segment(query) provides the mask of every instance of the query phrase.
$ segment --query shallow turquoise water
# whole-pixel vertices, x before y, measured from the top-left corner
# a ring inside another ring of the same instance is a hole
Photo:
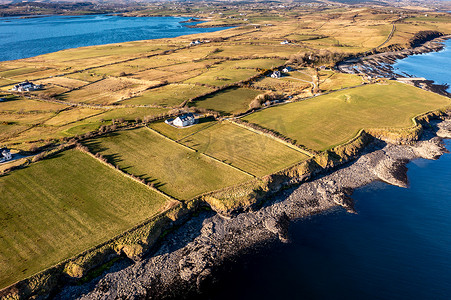
[[[15,17],[0,18],[0,61],[25,58],[70,48],[149,39],[167,38],[196,33],[217,31],[225,28],[189,28],[178,22],[189,19],[178,17],[126,17],[103,15],[89,15],[87,16],[52,16],[22,19]]]

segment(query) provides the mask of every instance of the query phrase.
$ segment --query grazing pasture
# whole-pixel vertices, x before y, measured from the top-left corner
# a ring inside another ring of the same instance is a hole
[[[168,112],[168,109],[162,108],[135,107],[129,107],[125,108],[121,108],[106,110],[104,113],[90,117],[84,121],[91,123],[98,123],[109,122],[115,119],[122,119],[126,121],[132,121],[141,120],[147,117],[153,117]]]
[[[286,62],[285,60],[276,58],[277,59],[267,59],[261,58],[263,59],[246,59],[242,60],[230,61],[223,63],[222,66],[225,66],[233,68],[259,69],[271,69],[282,65]]]
[[[209,127],[183,139],[180,142],[201,152],[212,156],[220,160],[231,164],[256,176],[261,176],[270,174],[292,165],[297,162],[305,160],[307,156],[295,150],[280,142],[268,137],[230,123],[224,122]]]
[[[52,158],[43,160],[28,167],[0,177],[0,194],[2,195],[0,203],[0,237],[0,288],[9,285],[105,241],[154,215],[167,202],[166,198],[144,186],[122,175],[115,170],[102,164],[91,157],[77,150],[69,150]]]
[[[62,87],[68,89],[72,89],[79,88],[85,85],[89,84],[89,82],[72,78],[59,76],[60,77],[53,77],[38,81],[37,83],[47,85],[47,84],[51,84]]]
[[[57,126],[61,126],[76,122],[77,121],[88,118],[92,116],[100,114],[105,111],[100,109],[82,108],[69,108],[60,112],[55,116],[44,123],[46,125]]]
[[[60,95],[59,98],[65,101],[74,102],[80,102],[94,104],[111,104],[118,101],[129,98],[141,92],[154,85],[154,83],[124,78],[117,78],[111,77],[88,85],[80,89],[68,92]]]
[[[188,100],[197,96],[213,91],[213,88],[202,86],[193,85],[187,84],[172,84],[148,90],[144,92],[140,95],[136,97],[121,102],[121,104],[138,105],[149,105],[149,104],[165,106],[176,106],[180,105],[183,101]]]
[[[360,129],[385,127],[402,128],[413,125],[412,118],[418,114],[444,107],[450,104],[450,100],[445,97],[404,84],[389,82],[391,83],[369,85],[333,93],[294,103],[273,107],[247,116],[243,119],[278,132],[297,141],[297,143],[315,150],[324,150],[347,141],[353,137]]]
[[[330,72],[320,72],[320,81],[319,86],[320,90],[325,91],[331,91],[340,89],[359,85],[363,83],[363,81],[361,77],[357,75],[349,74],[337,73],[329,71]]]
[[[251,78],[259,73],[256,69],[237,68],[229,67],[226,63],[226,65],[219,64],[221,65],[216,65],[199,75],[195,77],[189,79],[184,82],[187,83],[196,83],[205,84],[218,87],[234,83]]]
[[[124,171],[131,173],[153,183],[160,190],[179,199],[186,200],[206,192],[237,184],[251,179],[252,177],[231,167],[185,147],[158,134],[147,128],[140,128],[111,134],[105,137],[94,139],[86,144],[92,151],[101,154]]]
[[[195,101],[192,105],[197,107],[206,109],[213,110],[226,114],[233,114],[245,112],[249,109],[249,105],[252,100],[258,95],[262,93],[261,91],[252,89],[244,88],[230,88],[199,99]]]
[[[262,58],[271,57],[275,56],[283,59],[288,57],[293,54],[296,54],[302,51],[305,51],[305,49],[301,47],[290,45],[284,45],[276,44],[270,45],[257,43],[252,45],[243,43],[244,44],[228,45],[220,45],[219,47],[222,51],[214,55],[209,56],[212,58],[217,57],[242,58]]]
[[[4,142],[16,136],[17,136],[17,134],[29,128],[29,126],[25,125],[5,125],[0,123],[0,142]]]
[[[68,78],[82,81],[89,82],[94,82],[102,79],[104,78],[103,76],[90,72],[86,71],[84,72],[80,72],[72,73],[65,76]]]

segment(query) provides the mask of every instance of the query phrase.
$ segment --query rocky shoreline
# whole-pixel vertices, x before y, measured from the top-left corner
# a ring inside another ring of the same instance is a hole
[[[404,187],[408,185],[406,164],[415,158],[436,159],[446,152],[442,139],[451,137],[451,117],[447,116],[444,120],[432,121],[430,127],[424,130],[421,140],[411,145],[394,145],[375,139],[365,148],[363,154],[356,160],[345,165],[338,169],[297,187],[284,191],[260,209],[240,214],[232,218],[226,218],[211,212],[206,212],[194,217],[179,229],[167,236],[157,251],[150,256],[136,262],[119,262],[103,275],[87,284],[76,286],[66,286],[54,299],[115,299],[123,297],[127,299],[178,299],[202,293],[214,280],[215,273],[221,265],[246,251],[250,251],[256,246],[278,240],[286,243],[289,239],[289,225],[291,221],[325,211],[341,205],[353,213],[353,201],[351,197],[353,190],[377,180],[381,180],[391,184]]]
[[[252,251],[258,246],[278,241],[285,242],[289,241],[289,226],[292,221],[341,206],[350,212],[354,212],[352,196],[353,190],[377,180],[383,181],[396,186],[406,187],[408,183],[406,163],[417,158],[436,159],[446,152],[442,139],[451,137],[451,116],[448,115],[441,120],[430,121],[431,126],[424,129],[421,140],[410,145],[395,145],[376,139],[366,146],[359,158],[325,174],[320,174],[310,181],[281,192],[259,209],[243,213],[231,218],[222,216],[210,211],[203,212],[189,220],[177,230],[166,236],[154,252],[138,261],[122,260],[93,280],[82,285],[66,286],[56,295],[52,296],[56,299],[176,299],[196,297],[208,290],[215,278],[215,274],[226,264],[243,253]],[[443,42],[451,36],[444,36],[430,41],[418,47],[347,60],[337,65],[339,71],[353,74],[362,73],[372,78],[381,77],[396,79],[449,97],[446,87],[437,85],[425,79],[410,80],[408,74],[395,74],[392,65],[395,61],[410,55],[442,50]]]
[[[397,73],[393,67],[397,60],[405,58],[411,55],[415,55],[439,51],[444,49],[444,43],[446,40],[451,38],[451,34],[447,36],[442,36],[426,42],[420,46],[412,48],[380,53],[367,56],[347,59],[341,62],[336,65],[337,70],[343,73],[352,74],[364,74],[368,79],[383,78],[387,78],[394,79],[449,97],[451,95],[446,91],[449,86],[435,84],[433,81],[422,78],[413,78],[413,75],[402,73]]]

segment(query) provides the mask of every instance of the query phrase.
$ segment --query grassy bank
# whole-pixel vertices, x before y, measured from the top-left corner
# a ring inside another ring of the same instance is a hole
[[[278,132],[302,145],[315,150],[324,150],[345,142],[355,136],[360,129],[387,127],[399,128],[408,127],[414,124],[411,119],[418,114],[446,106],[450,103],[448,98],[407,85],[394,82],[370,85],[341,91],[299,102],[275,107],[263,110],[245,117],[244,120]]]

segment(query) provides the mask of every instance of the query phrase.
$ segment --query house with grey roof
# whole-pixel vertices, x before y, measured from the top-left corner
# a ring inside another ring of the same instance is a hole
[[[31,83],[33,82],[26,81],[15,85],[12,89],[12,91],[22,92],[26,92],[38,90],[42,89],[42,85]]]
[[[270,76],[272,78],[277,78],[277,79],[281,77],[282,76],[281,72],[277,70],[278,71],[274,71]]]
[[[5,148],[0,148],[0,162],[4,162],[12,159],[12,155],[9,149]]]
[[[173,121],[173,125],[179,127],[186,127],[195,124],[196,120],[194,115],[192,113],[188,113],[178,117]]]

